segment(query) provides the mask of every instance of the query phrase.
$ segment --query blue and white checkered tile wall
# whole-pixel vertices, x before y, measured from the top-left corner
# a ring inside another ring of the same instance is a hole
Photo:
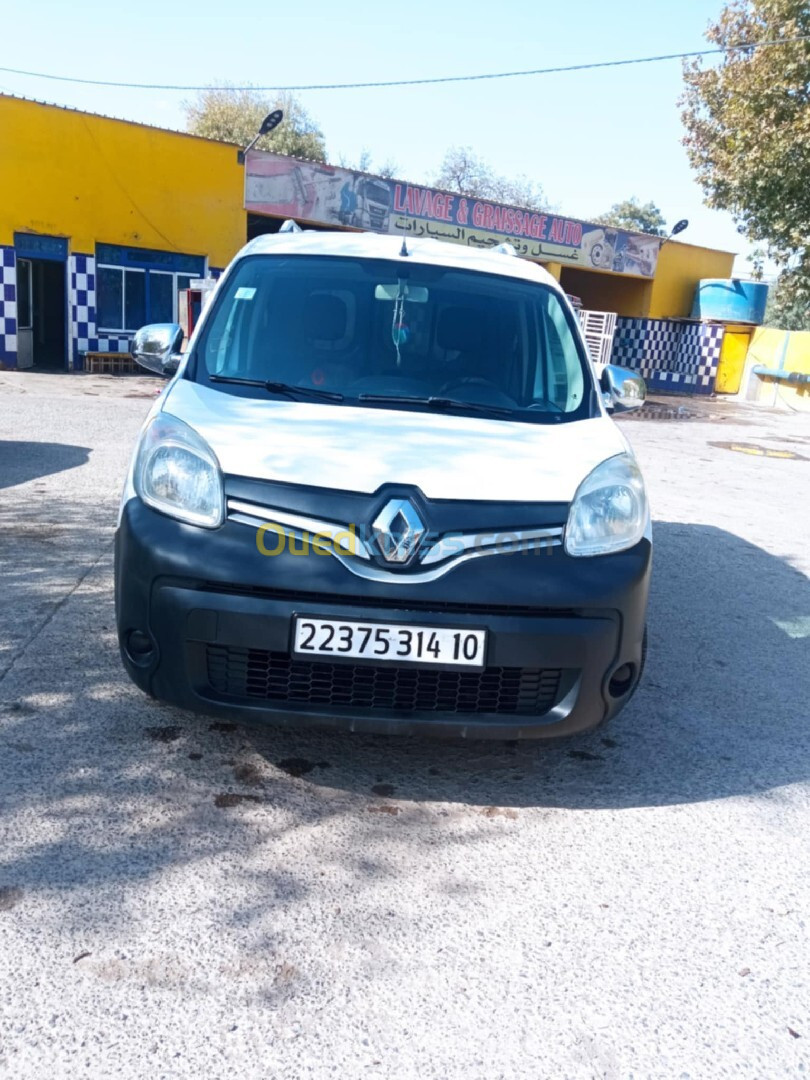
[[[722,325],[661,319],[648,319],[620,317],[617,321],[611,360],[618,365],[639,370],[651,389],[680,390],[690,393],[711,393],[714,389],[724,330]]]
[[[129,349],[129,337],[97,337],[96,318],[96,285],[95,256],[75,253],[70,255],[68,267],[69,279],[69,298],[71,325],[71,342],[70,357],[72,370],[82,370],[84,353],[90,351],[127,353]]]
[[[17,312],[16,289],[16,268],[15,253],[12,247],[0,246],[0,362],[10,367],[17,367]]]

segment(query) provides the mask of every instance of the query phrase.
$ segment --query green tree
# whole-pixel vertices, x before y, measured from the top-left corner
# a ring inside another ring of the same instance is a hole
[[[256,134],[265,116],[276,108],[284,109],[284,120],[275,130],[258,141],[257,148],[311,160],[326,161],[325,141],[321,129],[294,95],[287,93],[270,96],[255,90],[239,90],[227,85],[200,92],[195,100],[184,102],[187,130],[193,134],[246,146]]]
[[[644,204],[640,203],[636,197],[616,203],[607,212],[600,215],[595,219],[598,223],[659,236],[665,236],[667,232],[665,219],[656,204],[651,201]]]
[[[770,288],[765,315],[765,325],[789,331],[810,331],[810,280],[806,274],[797,274],[788,270],[783,272]]]
[[[727,51],[720,62],[705,68],[699,60],[684,64],[685,89],[681,101],[687,152],[709,206],[730,211],[741,233],[764,246],[765,252],[783,271],[774,292],[773,310],[789,311],[806,322],[810,306],[810,39],[783,45]],[[810,35],[810,6],[806,0],[732,0],[706,32],[709,41],[720,48]]]
[[[537,211],[550,209],[545,193],[540,185],[525,175],[509,178],[496,173],[488,164],[469,147],[450,147],[446,153],[438,173],[432,181],[436,186],[465,196],[510,204]]]

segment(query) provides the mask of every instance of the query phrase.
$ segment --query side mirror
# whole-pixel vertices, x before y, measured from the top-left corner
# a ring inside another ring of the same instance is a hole
[[[184,335],[180,324],[154,324],[143,327],[136,332],[130,346],[131,357],[141,366],[164,377],[171,377],[178,369],[181,359],[180,350]]]
[[[646,384],[641,376],[633,372],[608,363],[602,373],[600,383],[604,396],[606,408],[618,411],[625,411],[639,408],[643,405],[646,398]]]

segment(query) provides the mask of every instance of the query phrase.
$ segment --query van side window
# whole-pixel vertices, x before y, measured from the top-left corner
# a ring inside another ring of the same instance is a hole
[[[578,354],[575,340],[566,320],[563,308],[557,297],[550,293],[547,298],[545,307],[547,350],[547,360],[550,392],[548,397],[565,412],[576,409],[582,400],[584,392],[584,380],[580,366],[577,361]]]

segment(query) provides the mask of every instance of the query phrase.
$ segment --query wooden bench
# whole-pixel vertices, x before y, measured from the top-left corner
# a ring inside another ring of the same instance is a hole
[[[139,369],[134,360],[126,353],[94,352],[89,351],[84,354],[84,362],[83,367],[84,371],[91,373],[118,374],[136,373]]]

